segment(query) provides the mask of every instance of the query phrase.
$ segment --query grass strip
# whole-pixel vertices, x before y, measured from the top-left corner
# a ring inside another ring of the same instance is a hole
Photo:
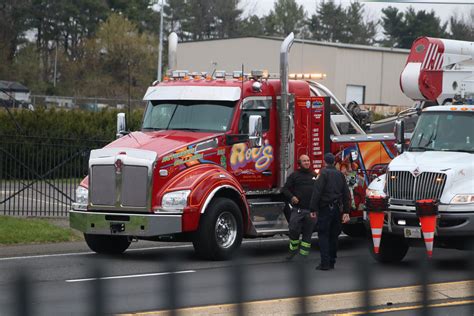
[[[6,245],[21,244],[49,243],[60,242],[73,241],[82,239],[73,230],[56,226],[47,221],[47,220],[35,218],[22,218],[6,216],[0,216],[0,244]]]

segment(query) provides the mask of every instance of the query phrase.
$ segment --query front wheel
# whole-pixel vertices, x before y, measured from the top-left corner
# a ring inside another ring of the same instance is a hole
[[[233,253],[240,245],[242,241],[243,231],[243,222],[242,215],[239,208],[235,202],[226,198],[218,198],[213,200],[201,218],[199,229],[193,241],[193,245],[197,254],[202,258],[214,260],[224,260],[230,258]]]
[[[97,253],[104,254],[120,254],[124,252],[129,247],[131,243],[127,236],[116,236],[102,235],[88,234],[84,234],[85,241],[91,250]]]
[[[347,235],[351,237],[362,237],[366,236],[367,231],[365,225],[362,223],[352,223],[350,224],[343,224],[342,227],[342,231]]]
[[[370,243],[369,241],[371,256],[377,261],[381,263],[394,263],[402,261],[408,251],[409,247],[407,242],[404,237],[391,235],[387,234],[382,234],[382,236],[379,249],[379,253],[377,254],[374,252],[371,234],[370,234]]]

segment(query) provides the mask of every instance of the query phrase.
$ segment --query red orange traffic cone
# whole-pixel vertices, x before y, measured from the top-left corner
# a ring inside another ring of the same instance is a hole
[[[371,230],[374,247],[374,253],[378,254],[380,245],[383,227],[384,221],[384,211],[387,210],[388,204],[388,199],[384,197],[380,196],[371,196],[366,198],[366,211],[368,212]]]
[[[382,233],[384,218],[384,213],[382,212],[369,212],[370,227],[371,227],[372,236],[374,247],[374,253],[378,254],[379,252],[380,242]]]
[[[431,216],[423,216],[419,217],[420,223],[421,221],[421,227],[423,234],[424,239],[427,252],[429,258],[433,257],[432,256],[433,249],[434,235],[436,224],[437,215],[433,215]]]
[[[433,249],[434,235],[435,231],[438,212],[438,204],[436,200],[430,199],[416,201],[416,211],[420,222],[428,257],[430,258],[432,257]]]

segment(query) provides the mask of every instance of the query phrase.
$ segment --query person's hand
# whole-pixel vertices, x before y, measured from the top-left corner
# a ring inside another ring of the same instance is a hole
[[[311,218],[316,219],[317,219],[317,213],[315,212],[311,212],[310,215]]]
[[[294,195],[291,199],[291,203],[294,205],[298,204],[299,203],[299,199],[295,196]]]
[[[349,222],[350,218],[349,214],[348,213],[344,213],[342,217],[342,223],[346,224],[347,223]]]

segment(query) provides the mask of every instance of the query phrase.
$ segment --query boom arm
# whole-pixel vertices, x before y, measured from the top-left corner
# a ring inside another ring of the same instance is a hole
[[[400,82],[401,88],[405,95],[414,100],[422,100],[437,101],[439,105],[460,98],[468,98],[474,96],[474,42],[452,40],[424,37],[419,37],[413,44],[404,69],[401,75]]]

